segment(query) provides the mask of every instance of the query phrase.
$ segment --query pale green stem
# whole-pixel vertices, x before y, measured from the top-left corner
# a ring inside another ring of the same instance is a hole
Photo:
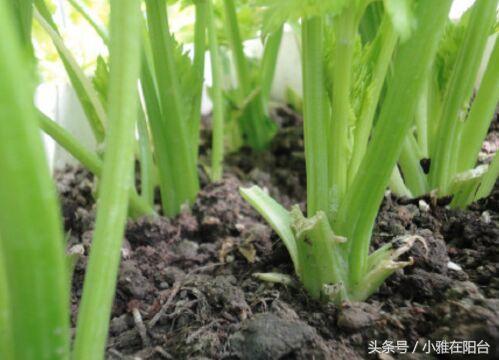
[[[429,85],[428,82],[425,85],[423,92],[420,97],[418,106],[417,106],[415,118],[416,119],[417,137],[417,141],[420,149],[424,158],[428,158],[429,156],[428,135],[429,137],[428,126],[429,119],[428,112],[428,95],[429,97],[428,90]]]
[[[323,58],[324,54],[323,47],[323,22],[320,16],[303,20],[302,29],[303,63],[304,122],[304,133],[307,180],[307,213],[308,217],[314,216],[317,212],[321,210],[328,214],[330,213],[328,198],[328,172],[326,171],[328,164],[327,141],[327,118],[325,112],[325,103],[327,99],[324,82]]]
[[[199,182],[196,164],[194,160],[188,122],[190,114],[185,114],[185,110],[183,105],[182,90],[175,57],[174,41],[169,29],[167,7],[163,0],[146,0],[146,6],[150,40],[155,71],[155,77],[162,119],[148,119],[152,122],[161,121],[163,130],[160,136],[164,137],[165,148],[156,148],[156,151],[166,151],[170,168],[161,170],[168,173],[169,179],[168,183],[172,183],[173,189],[167,192],[162,191],[164,211],[168,216],[174,216],[178,214],[184,204],[192,205],[199,190]],[[154,88],[154,81],[150,87]],[[167,177],[163,176],[162,181]]]
[[[14,359],[30,360],[47,359],[61,360],[69,358],[69,299],[68,276],[64,254],[65,244],[62,229],[62,222],[56,192],[49,169],[33,103],[33,73],[29,70],[29,60],[26,55],[7,0],[0,0],[0,32],[3,38],[0,42],[0,228],[0,253],[2,264],[4,287],[8,297],[8,308],[1,308],[2,316],[7,310],[9,320],[10,348]],[[2,342],[7,340],[1,332]],[[0,354],[2,358],[8,355]],[[1,295],[3,301],[7,300]]]
[[[137,86],[140,70],[141,48],[141,13],[139,0],[111,0],[110,63],[109,98],[109,130],[104,160],[104,167],[100,187],[94,235],[86,272],[82,298],[79,308],[77,327],[73,356],[74,360],[103,359],[104,355],[121,254],[121,250],[128,204],[128,194],[131,188],[134,157],[134,132],[138,109]]]
[[[457,171],[460,172],[470,169],[475,165],[482,145],[494,115],[499,97],[499,46],[497,40],[492,55],[490,59],[481,85],[471,108],[470,114],[465,122],[462,132],[465,136],[462,136],[458,153],[458,164]]]
[[[263,52],[260,76],[261,94],[260,93],[263,111],[268,115],[270,94],[276,70],[279,52],[283,34],[283,25],[278,30],[268,35],[268,37],[265,43],[264,54]]]
[[[392,190],[394,194],[400,197],[412,198],[414,197],[410,190],[409,190],[404,182],[404,181],[400,172],[399,168],[396,166],[393,171],[391,176],[389,186],[391,190]]]
[[[194,164],[198,164],[201,119],[201,106],[203,94],[206,47],[206,25],[208,16],[207,13],[207,4],[208,0],[204,0],[195,2],[194,45],[194,49],[193,70],[197,76],[198,83],[197,94],[194,99],[191,119],[190,120],[190,132],[192,139],[192,147],[194,160]]]
[[[222,73],[222,66],[220,58],[218,42],[215,24],[215,17],[213,7],[212,0],[207,0],[207,8],[208,22],[207,27],[209,39],[209,45],[211,60],[212,82],[213,118],[212,119],[212,152],[211,175],[212,181],[218,181],[222,178],[223,172],[224,144],[224,104],[222,84],[223,84]]]
[[[351,117],[351,106],[350,95],[352,84],[352,68],[355,36],[356,30],[355,8],[352,6],[345,10],[335,21],[333,25],[335,32],[335,40],[333,78],[332,103],[332,119],[330,123],[330,133],[328,161],[329,177],[329,188],[332,196],[330,201],[334,206],[338,206],[341,202],[347,190],[347,178],[348,174],[347,167],[349,160],[349,151],[348,147],[349,139],[349,125]]]

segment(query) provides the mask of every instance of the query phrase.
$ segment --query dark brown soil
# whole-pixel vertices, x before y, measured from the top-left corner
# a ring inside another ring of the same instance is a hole
[[[269,152],[256,154],[247,149],[229,156],[224,180],[214,184],[205,184],[192,211],[175,218],[139,219],[128,223],[122,253],[122,260],[109,334],[107,357],[113,359],[355,359],[373,358],[386,359],[399,357],[396,353],[368,355],[370,342],[376,341],[379,347],[386,341],[406,341],[409,348],[403,358],[422,359],[437,357],[426,353],[429,340],[435,346],[438,341],[486,341],[490,347],[488,356],[469,356],[460,358],[499,358],[499,185],[489,198],[474,205],[467,211],[449,210],[442,206],[398,199],[387,194],[377,221],[373,245],[377,247],[399,236],[416,233],[426,239],[428,251],[419,243],[407,254],[415,259],[415,264],[393,275],[377,294],[364,303],[345,304],[341,307],[311,301],[297,283],[287,286],[260,282],[252,276],[256,272],[279,272],[292,275],[293,271],[288,255],[277,237],[266,224],[239,196],[238,187],[252,183],[262,185],[285,206],[305,201],[305,182],[303,149],[298,118],[282,108],[279,113],[282,129]],[[84,252],[75,269],[72,300],[74,314],[77,309],[92,232],[95,205],[92,196],[94,186],[91,175],[80,169],[69,169],[57,175],[70,249]],[[417,351],[410,354],[417,343]]]

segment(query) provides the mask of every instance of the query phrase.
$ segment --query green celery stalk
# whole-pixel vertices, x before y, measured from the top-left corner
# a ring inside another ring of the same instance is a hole
[[[398,197],[414,198],[413,194],[412,193],[407,187],[403,179],[399,169],[398,166],[395,166],[390,178],[389,186],[395,195],[400,196]]]
[[[31,33],[33,13],[33,0],[19,0],[17,1],[9,1],[13,16],[15,22],[18,30],[15,36],[20,34],[20,39],[25,52],[27,56],[33,56],[33,51],[31,39]]]
[[[3,354],[4,358],[8,360],[14,359],[13,350],[13,340],[12,336],[10,316],[9,311],[10,308],[8,296],[8,292],[7,279],[5,271],[5,262],[3,258],[1,245],[0,247],[0,354]],[[0,243],[1,244],[1,238]]]
[[[400,47],[394,60],[393,77],[383,104],[378,122],[374,130],[372,138],[358,172],[338,213],[337,226],[340,234],[347,237],[348,241],[345,247],[349,249],[349,287],[362,286],[362,279],[366,272],[371,234],[378,209],[403,145],[406,136],[413,121],[418,99],[430,70],[445,25],[452,1],[448,0],[435,1],[429,0],[422,0],[418,2],[415,16],[419,24],[413,35]]]
[[[325,111],[327,107],[327,98],[324,83],[323,59],[324,55],[323,42],[323,21],[319,16],[303,20],[302,27],[303,67],[304,136],[307,180],[307,213],[309,217],[314,216],[318,211],[322,211],[329,215],[331,213],[328,198],[329,193],[328,182],[328,162],[327,143],[328,123]]]
[[[80,162],[91,172],[98,176],[100,176],[102,168],[102,161],[98,155],[88,150],[71,134],[65,129],[42,113],[38,112],[38,117],[40,129],[48,135],[58,144],[76,159]]]
[[[496,18],[496,12],[498,0],[482,0],[475,3],[471,15],[470,22],[466,31],[464,42],[459,51],[459,55],[446,91],[443,107],[436,136],[436,148],[431,157],[432,161],[430,172],[430,181],[433,188],[438,188],[440,195],[448,194],[452,179],[456,171],[457,162],[456,149],[456,142],[458,130],[458,116],[464,105],[471,97],[473,87],[482,58],[487,39]]]
[[[483,80],[471,108],[470,114],[464,124],[462,132],[463,134],[460,145],[459,150],[457,171],[460,172],[470,169],[475,166],[477,159],[479,153],[491,122],[493,118],[497,103],[499,99],[499,46],[496,40],[493,52],[489,61],[487,67]]]
[[[323,211],[318,211],[312,218],[305,218],[297,205],[291,210],[292,226],[295,234],[298,251],[298,256],[300,267],[300,279],[312,298],[319,299],[324,295],[325,286],[333,284],[338,287],[337,294],[334,295],[335,300],[348,300],[348,295],[345,288],[347,267],[339,248],[339,244],[326,215]]]
[[[6,0],[0,0],[0,32],[4,38],[0,42],[0,136],[0,231],[0,251],[5,282],[2,286],[6,292],[1,297],[4,302],[8,296],[8,308],[2,308],[2,316],[7,311],[10,321],[6,326],[11,327],[6,333],[0,333],[1,342],[8,341],[13,359],[33,360],[40,359],[67,359],[69,355],[69,291],[64,250],[65,244],[55,188],[52,182],[33,104],[32,80],[30,76],[29,63],[12,20],[13,14]],[[11,333],[10,342],[6,337]]]
[[[284,243],[289,253],[297,275],[301,273],[297,243],[293,232],[291,228],[292,221],[290,213],[260,188],[256,186],[246,189],[241,187],[240,192],[243,198],[260,213],[279,236]]]
[[[213,81],[212,88],[213,109],[212,126],[212,150],[211,179],[214,181],[218,181],[222,178],[223,172],[224,144],[224,109],[222,68],[215,25],[215,19],[212,0],[207,0],[207,26],[209,41],[209,46],[211,59],[212,81]]]
[[[194,70],[198,75],[199,79],[204,79],[206,47],[206,34],[207,20],[208,16],[207,11],[208,7],[207,0],[195,1],[195,13],[194,36],[194,53],[193,66]],[[203,94],[204,81],[199,81],[198,85],[197,94],[193,105],[192,114],[189,124],[189,129],[192,139],[192,146],[194,161],[196,165],[198,162],[200,135],[201,111],[201,105]]]
[[[144,54],[142,64],[141,83],[147,115],[151,129],[151,133],[154,146],[154,153],[158,171],[162,205],[164,210],[168,214],[175,214],[177,208],[176,204],[180,202],[175,191],[175,186],[172,178],[173,174],[171,169],[166,137],[165,124],[163,120],[153,76],[151,67],[148,63],[147,56]]]
[[[329,143],[330,148],[328,156],[329,162],[329,188],[332,193],[332,198],[331,202],[337,206],[342,200],[347,190],[347,166],[350,154],[348,147],[349,131],[348,127],[350,118],[351,110],[350,94],[352,83],[352,68],[354,45],[357,27],[355,5],[351,5],[342,12],[337,18],[333,25],[336,41],[334,51],[333,86],[332,93],[332,117],[329,132],[331,136]]]
[[[234,1],[235,0],[223,0],[225,13],[225,19],[231,50],[233,54],[239,82],[243,93],[243,97],[247,96],[251,92],[250,77],[248,66],[244,53],[243,42],[240,33],[237,17],[236,7]]]
[[[429,87],[428,80],[424,87],[423,93],[420,97],[415,116],[416,121],[417,137],[417,142],[420,149],[424,158],[429,158],[429,125],[428,127],[429,119]]]
[[[134,131],[138,108],[137,85],[140,69],[141,47],[140,41],[141,31],[140,0],[111,0],[109,107],[109,131],[103,169],[94,235],[86,273],[82,298],[79,310],[76,337],[74,347],[74,360],[103,359],[108,331],[109,321],[116,283],[128,203],[128,195],[132,182],[132,175],[134,156]]]
[[[59,33],[58,26],[53,19],[52,16],[51,12],[45,1],[47,0],[34,0],[35,9],[39,12],[43,19],[45,19],[49,24],[52,29],[58,33]]]
[[[167,9],[164,0],[146,0],[146,7],[148,19],[149,34],[155,71],[155,78],[157,82],[157,90],[162,118],[149,118],[149,121],[161,121],[164,128],[161,136],[164,136],[164,144],[166,148],[156,148],[156,152],[166,150],[170,168],[162,170],[164,174],[161,181],[166,179],[165,173],[170,171],[168,183],[174,185],[166,194],[162,192],[165,213],[169,216],[173,216],[179,213],[182,205],[186,203],[192,204],[199,189],[199,182],[197,174],[197,168],[193,158],[188,135],[188,118],[182,105],[182,93],[179,80],[179,75],[176,68],[174,46],[172,36],[169,31]],[[154,86],[154,82],[150,84],[149,94],[152,100]],[[153,134],[157,131],[153,127]]]
[[[278,30],[268,35],[265,45],[261,63],[260,80],[261,92],[260,96],[261,100],[261,106],[268,117],[268,105],[273,82],[275,75],[279,52],[283,34],[283,25]]]
[[[434,153],[437,145],[437,137],[436,135],[438,130],[441,112],[442,110],[442,95],[439,87],[437,75],[435,71],[433,71],[429,78],[428,85],[428,121],[427,125],[428,137],[428,159]]]

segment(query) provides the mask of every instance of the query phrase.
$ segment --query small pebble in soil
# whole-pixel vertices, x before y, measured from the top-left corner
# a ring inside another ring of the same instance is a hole
[[[489,224],[491,221],[491,217],[490,212],[486,211],[484,211],[481,215],[481,219],[485,224]]]
[[[420,211],[424,212],[428,212],[430,209],[430,207],[428,203],[427,203],[423,200],[419,200],[418,206],[420,210]]]
[[[447,264],[447,266],[449,270],[458,271],[463,271],[462,267],[457,264],[457,263],[450,261]]]

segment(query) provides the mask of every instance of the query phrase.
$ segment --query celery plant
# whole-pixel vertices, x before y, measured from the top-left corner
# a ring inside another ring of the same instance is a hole
[[[69,294],[60,211],[54,186],[51,181],[42,141],[37,125],[37,118],[33,103],[33,88],[32,73],[26,70],[31,64],[20,40],[29,41],[30,37],[21,37],[13,24],[14,15],[7,1],[0,0],[0,30],[3,35],[0,47],[0,166],[2,175],[0,179],[0,272],[1,279],[0,344],[3,359],[66,359],[69,354]]]
[[[269,96],[277,62],[277,58],[282,36],[282,25],[265,35],[264,52],[260,66],[256,70],[251,67],[249,61],[244,52],[244,41],[241,32],[235,0],[223,0],[225,29],[228,33],[228,40],[236,70],[238,86],[236,90],[236,105],[239,109],[238,120],[242,130],[244,142],[257,150],[263,150],[268,146],[276,131],[276,126],[269,117],[268,106]]]
[[[486,45],[496,20],[497,0],[484,0],[476,2],[457,24],[448,24],[439,50],[438,57],[419,97],[414,129],[407,136],[399,162],[405,184],[410,192],[410,196],[418,196],[435,191],[438,196],[453,196],[452,206],[463,207],[478,199],[471,189],[476,188],[481,181],[485,169],[480,166],[476,168],[479,152],[494,114],[499,97],[499,89],[497,85],[499,78],[499,51],[495,39],[489,42],[493,47],[492,55],[488,61],[486,71],[480,85],[476,90],[476,97],[471,101],[479,68],[482,63]],[[420,164],[423,159],[429,159],[431,163],[428,176]]]
[[[456,160],[456,142],[459,137],[460,125],[458,119],[459,113],[463,105],[471,96],[478,69],[480,65],[488,36],[496,19],[497,0],[484,0],[476,3],[472,12],[463,42],[459,50],[452,74],[446,88],[435,140],[436,145],[432,157],[433,165],[430,169],[430,178],[432,185],[437,187],[442,194],[448,194],[451,178],[455,174]],[[486,118],[482,121],[491,121]]]
[[[411,246],[416,238],[407,238],[402,248],[394,249],[390,243],[370,254],[369,247],[374,222],[387,185],[394,176],[394,169],[413,121],[420,94],[430,73],[440,39],[447,21],[452,1],[384,1],[383,18],[372,41],[362,44],[359,33],[360,21],[370,1],[289,1],[271,0],[260,2],[267,5],[270,21],[276,27],[283,22],[300,18],[302,22],[304,117],[304,132],[307,179],[307,216],[296,206],[288,212],[258,187],[241,190],[242,195],[261,213],[283,240],[290,254],[297,274],[312,297],[326,299],[337,302],[345,300],[364,300],[375,291],[389,275],[411,262],[400,262],[396,259]],[[387,93],[381,97],[381,91],[385,85]]]
[[[199,114],[198,108],[193,108],[192,104],[199,106],[200,102],[196,100],[200,93],[200,87],[196,85],[201,79],[198,72],[193,69],[189,59],[182,52],[169,30],[167,8],[164,0],[146,0],[148,35],[148,44],[145,51],[146,57],[143,68],[141,82],[157,156],[161,191],[164,212],[168,215],[176,215],[184,204],[192,204],[199,189],[199,182],[197,174],[197,144],[190,146],[192,140],[197,138],[199,126],[191,123],[193,113]]]

